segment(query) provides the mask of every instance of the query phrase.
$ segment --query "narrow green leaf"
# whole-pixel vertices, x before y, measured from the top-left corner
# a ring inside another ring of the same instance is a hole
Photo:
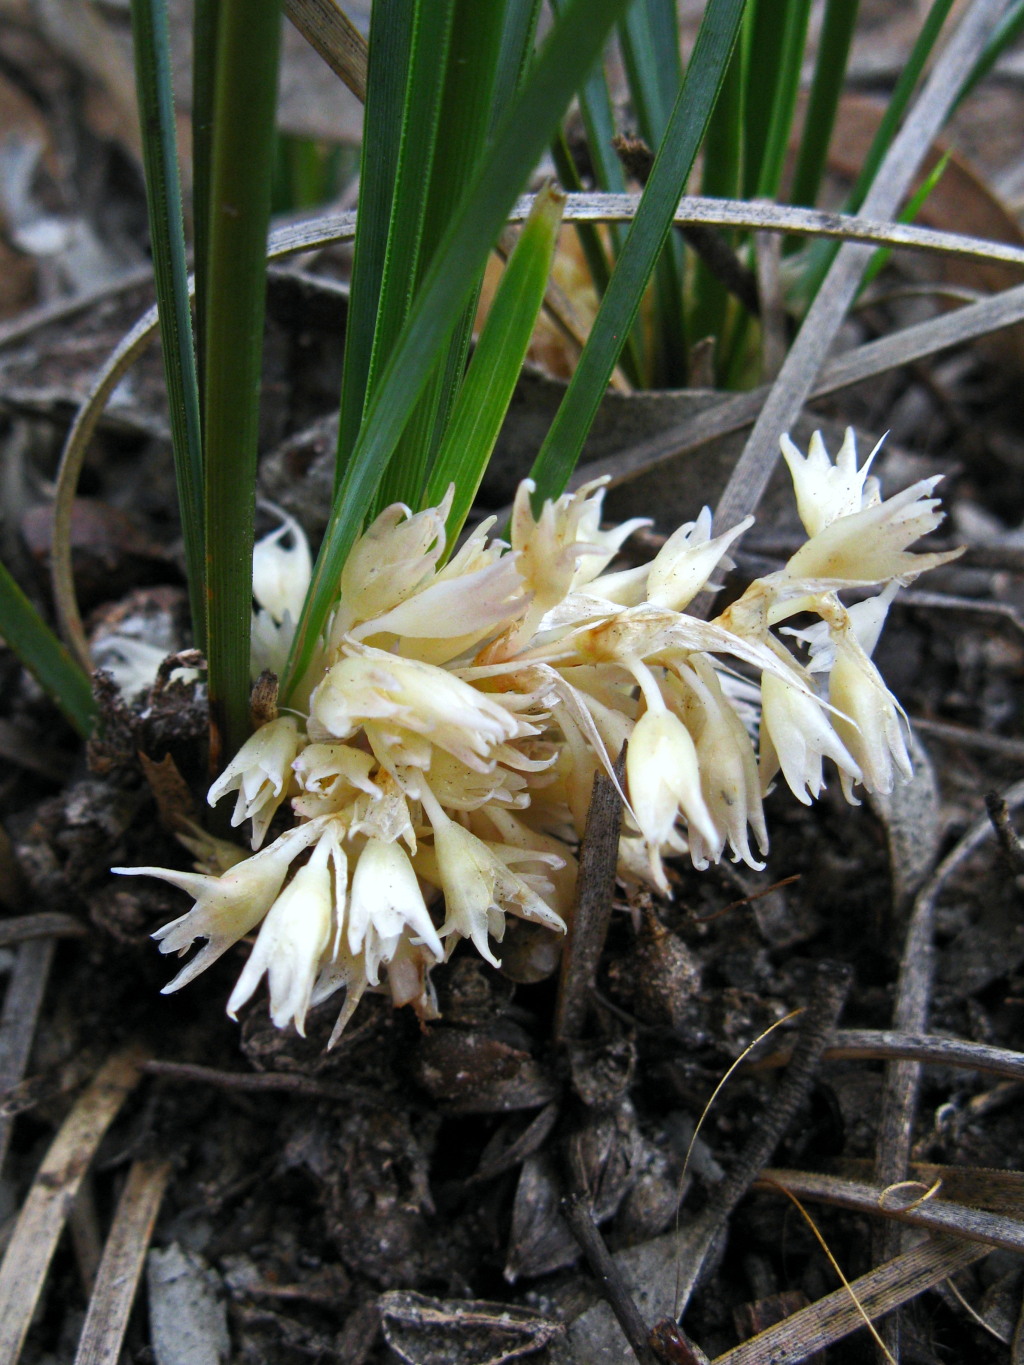
[[[369,408],[332,513],[296,636],[285,682],[286,696],[308,665],[334,603],[345,558],[362,525],[381,476],[407,420],[472,291],[474,282],[519,190],[550,139],[552,129],[584,75],[596,59],[608,31],[621,12],[624,0],[570,0],[500,123],[434,257],[422,287]]]
[[[768,125],[757,171],[756,196],[773,198],[777,196],[784,166],[798,93],[810,11],[810,0],[785,0],[784,16],[775,18],[780,27],[778,65],[772,73],[773,86]]]
[[[270,205],[281,14],[280,0],[265,0],[254,6],[246,0],[222,0],[218,26],[209,216],[205,408],[208,665],[214,765],[224,752],[234,754],[249,734],[249,673],[253,530],[266,271],[266,244]]]
[[[95,705],[92,697],[90,680],[39,614],[4,565],[0,562],[0,636],[53,700],[82,737],[89,737],[95,718]]]
[[[681,196],[708,123],[739,28],[745,0],[710,0],[669,125],[660,147],[647,186],[590,335],[565,396],[531,472],[537,483],[536,503],[561,492],[574,468],[625,338],[639,308],[643,293],[671,226],[675,208]]]
[[[743,107],[744,89],[742,51],[738,43],[733,50],[703,144],[702,193],[710,197],[736,199],[741,193],[743,169]],[[724,339],[730,308],[730,297],[725,285],[698,257],[693,264],[693,304],[689,327],[690,334],[696,341],[711,336],[716,339],[716,365],[720,377],[723,372]],[[736,234],[729,234],[730,245],[734,244]]]
[[[414,13],[410,3],[376,4],[372,13],[364,126],[373,129],[373,136],[362,139],[359,203],[349,307],[347,311],[345,349],[334,487],[336,496],[356,440],[365,405],[392,210],[395,176],[401,143],[405,82],[409,59]]]
[[[639,131],[650,148],[658,147],[665,133],[680,86],[682,75],[674,7],[670,0],[634,0],[620,27],[620,44]],[[652,387],[678,387],[686,382],[687,339],[684,306],[684,246],[676,234],[670,234],[659,258],[655,273],[653,342],[649,348],[649,382]]]
[[[791,5],[800,0],[749,0],[742,36],[742,46],[745,87],[744,98],[744,165],[743,198],[754,198],[761,176],[776,97],[779,72],[782,68],[787,29],[787,16]]]
[[[1003,53],[1020,35],[1024,28],[1024,0],[1014,0],[997,25],[969,77],[958,95],[956,108],[965,100],[977,85],[990,71]]]
[[[537,26],[542,0],[507,0],[495,82],[493,106],[496,123],[519,87],[533,54]]]
[[[843,212],[854,213],[860,208],[898,128],[922,73],[935,47],[954,0],[934,0],[899,78],[855,183],[843,206]],[[814,298],[838,251],[836,244],[822,244],[808,252],[807,264],[799,291],[809,300]]]
[[[860,0],[827,0],[814,71],[791,193],[790,202],[795,205],[812,206],[816,203],[846,72],[850,49],[858,15]]]
[[[622,193],[627,188],[622,165],[612,143],[616,133],[613,110],[603,66],[598,62],[578,92],[578,102],[596,187],[609,192]],[[600,236],[591,225],[577,224],[576,230],[599,300],[603,295],[611,274]],[[622,357],[623,369],[632,384],[643,388],[646,369],[644,336],[639,325],[632,329]],[[564,135],[561,131],[553,147],[553,157],[564,187],[571,192],[584,189],[571,157]],[[607,229],[613,260],[621,249],[624,234],[617,223]],[[564,0],[551,0],[553,12],[557,15],[564,5]]]
[[[208,262],[210,229],[210,197],[217,43],[217,33],[222,0],[194,0],[193,24],[192,109],[191,115],[193,184],[193,241],[195,268],[195,346],[201,422],[205,420],[205,402]]]
[[[438,505],[451,483],[455,484],[455,498],[448,522],[448,545],[453,544],[468,515],[510,402],[544,298],[560,227],[565,196],[549,186],[539,194],[504,270],[457,399],[426,490],[425,506]]]
[[[149,222],[178,499],[182,524],[194,638],[199,649],[205,649],[205,571],[203,517],[203,464],[198,387],[192,329],[170,61],[166,0],[132,0],[131,12]]]
[[[398,160],[392,171],[395,182],[384,267],[377,304],[377,317],[363,408],[372,401],[377,381],[390,358],[395,341],[406,318],[415,287],[428,212],[428,199],[443,97],[443,75],[447,62],[455,0],[415,0],[415,16],[411,41]]]
[[[424,194],[421,254],[406,280],[407,299],[413,297],[481,153],[492,124],[494,95],[504,28],[502,4],[479,5],[479,0],[456,0],[452,7],[451,43],[443,82],[436,76],[439,122],[443,135],[432,158],[413,162],[412,173],[418,176]],[[419,507],[432,458],[456,388],[462,377],[471,336],[476,289],[415,408],[378,490],[377,509],[396,501]],[[424,0],[430,6],[438,0]]]

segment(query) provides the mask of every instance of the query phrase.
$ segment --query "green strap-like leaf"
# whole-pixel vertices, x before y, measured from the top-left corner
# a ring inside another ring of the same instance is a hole
[[[682,75],[674,5],[671,0],[634,0],[620,28],[620,43],[629,84],[631,100],[642,137],[651,149],[658,147],[666,131],[679,90]],[[684,245],[676,234],[670,234],[657,262],[653,300],[654,327],[649,357],[649,384],[653,387],[678,387],[686,383],[688,343],[684,307]]]
[[[676,104],[642,199],[597,318],[568,389],[531,472],[537,484],[536,506],[561,492],[574,468],[628,331],[638,311],[644,290],[671,227],[675,208],[681,196],[708,123],[739,28],[744,0],[710,0]]]
[[[178,498],[182,524],[194,635],[198,648],[205,649],[205,571],[203,518],[203,460],[197,375],[193,343],[169,50],[166,0],[132,0],[132,24],[149,222]]]
[[[364,123],[374,134],[362,140],[358,215],[346,333],[334,486],[336,495],[353,449],[365,407],[387,248],[403,123],[404,93],[412,38],[414,11],[411,3],[387,3],[373,7]]]
[[[573,93],[597,57],[609,29],[619,16],[625,0],[572,0],[552,30],[501,123],[433,259],[424,283],[368,410],[327,530],[298,629],[284,684],[285,696],[307,667],[336,599],[341,570],[373,499],[378,482],[412,410],[471,293],[478,274],[518,192],[548,142],[552,130]]]
[[[83,738],[89,737],[95,717],[95,708],[89,679],[42,618],[4,565],[0,562],[0,636],[51,697]]]
[[[450,49],[443,84],[434,72],[438,88],[439,123],[443,133],[433,157],[414,166],[424,194],[422,221],[422,247],[417,267],[406,280],[408,298],[414,296],[482,152],[492,122],[495,88],[504,29],[502,4],[481,5],[478,0],[454,0]],[[464,372],[475,309],[475,289],[414,410],[379,488],[377,510],[397,500],[416,507],[420,506],[429,469],[456,390]]]
[[[212,761],[216,766],[222,753],[235,753],[249,733],[249,679],[255,486],[265,294],[267,231],[270,205],[281,10],[280,0],[222,0],[218,25],[209,215],[205,411],[208,664],[211,713]]]
[[[815,64],[814,76],[808,101],[790,199],[794,205],[812,206],[816,203],[846,72],[849,54],[861,0],[827,0]]]
[[[549,187],[539,194],[504,270],[456,402],[426,490],[425,506],[438,505],[450,484],[455,483],[455,498],[447,525],[449,546],[453,544],[470,510],[511,399],[543,301],[559,232],[564,196]]]

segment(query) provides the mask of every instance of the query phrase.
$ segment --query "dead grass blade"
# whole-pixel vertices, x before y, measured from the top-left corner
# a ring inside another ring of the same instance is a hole
[[[110,1058],[76,1102],[47,1152],[21,1210],[0,1269],[0,1365],[15,1365],[43,1288],[52,1256],[76,1195],[103,1136],[142,1074],[143,1051],[134,1045]]]
[[[826,365],[812,387],[810,398],[824,397],[892,370],[1024,320],[1024,286],[1017,286],[992,297],[855,348]],[[568,486],[571,490],[598,476],[607,476],[613,488],[752,424],[766,399],[768,389],[764,387],[730,396],[648,439],[609,457],[579,466]]]
[[[365,39],[334,0],[284,0],[285,13],[295,27],[357,98],[365,104],[368,57],[368,47]]]
[[[757,506],[779,457],[778,434],[792,429],[858,289],[872,251],[862,244],[844,243],[807,314],[716,509],[715,524],[719,532],[733,526]],[[947,118],[962,85],[980,55],[1004,6],[1004,0],[974,0],[936,61],[923,90],[889,149],[862,206],[865,217],[887,219],[894,217],[919,166]]]
[[[6,1093],[18,1085],[24,1075],[44,995],[55,948],[54,938],[49,938],[26,941],[19,947],[14,966],[9,977],[0,1024],[0,1092]],[[0,1170],[2,1170],[10,1142],[14,1118],[0,1116]]]
[[[989,1254],[986,1248],[942,1238],[929,1240],[851,1282],[850,1290],[838,1290],[716,1358],[713,1365],[762,1365],[773,1360],[795,1364],[864,1326],[850,1293],[873,1319],[881,1317]]]
[[[103,1254],[75,1358],[75,1365],[117,1365],[128,1321],[152,1232],[172,1168],[169,1162],[140,1160],[133,1163],[119,1202]]]
[[[8,947],[38,939],[68,937],[85,937],[89,932],[87,926],[73,916],[59,912],[42,912],[34,914],[12,917],[0,921],[0,948]]]
[[[990,1247],[1000,1247],[1018,1253],[1024,1252],[1024,1221],[935,1197],[921,1201],[918,1182],[913,1182],[916,1193],[913,1202],[904,1202],[905,1183],[888,1187],[880,1184],[845,1180],[835,1176],[789,1170],[766,1169],[754,1186],[765,1191],[780,1186],[802,1198],[910,1224],[934,1233],[947,1234]]]

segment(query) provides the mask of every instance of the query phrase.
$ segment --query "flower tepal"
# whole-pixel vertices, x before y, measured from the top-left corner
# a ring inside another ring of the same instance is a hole
[[[639,522],[602,528],[600,481],[546,505],[535,519],[525,483],[516,498],[511,547],[478,530],[446,561],[445,524],[449,502],[413,513],[401,504],[384,510],[353,548],[341,577],[329,640],[291,696],[308,701],[257,729],[209,790],[211,803],[234,793],[234,825],[249,824],[254,855],[215,859],[220,875],[145,868],[116,870],[156,876],[194,894],[194,909],[157,933],[163,951],[186,951],[197,938],[207,942],[167,989],[178,989],[250,932],[260,932],[227,1006],[236,1013],[267,979],[272,1020],[304,1030],[308,1010],[339,991],[345,998],[335,1038],[366,991],[385,991],[425,1021],[438,1017],[430,972],[462,943],[497,966],[509,913],[555,934],[564,933],[592,776],[612,772],[622,744],[627,744],[619,876],[669,891],[665,859],[687,853],[698,868],[725,855],[759,868],[769,842],[760,798],[779,772],[799,800],[810,804],[836,770],[845,796],[856,802],[856,788],[884,791],[911,774],[901,712],[870,656],[897,587],[949,556],[913,553],[912,544],[942,519],[928,479],[885,501],[849,433],[834,463],[816,436],[806,457],[782,439],[808,539],[781,570],[758,579],[721,615],[707,622],[687,612],[751,521],[716,536],[708,509],[674,533],[651,564],[616,570],[612,559]],[[289,632],[310,559],[291,522],[262,546],[256,566],[254,652]],[[869,584],[879,595],[848,607],[840,594]],[[819,624],[789,632],[786,620],[811,613]]]

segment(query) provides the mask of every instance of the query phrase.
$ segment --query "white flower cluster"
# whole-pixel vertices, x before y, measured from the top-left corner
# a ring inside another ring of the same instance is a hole
[[[833,465],[817,435],[806,458],[782,438],[808,539],[781,571],[755,581],[719,618],[706,622],[686,612],[753,518],[714,538],[708,509],[669,538],[652,563],[614,573],[606,568],[640,521],[602,531],[599,482],[532,512],[529,481],[516,494],[509,546],[487,537],[494,519],[480,526],[446,562],[445,525],[450,503],[414,514],[401,505],[387,508],[354,546],[345,567],[329,636],[295,714],[281,714],[254,733],[208,792],[211,804],[236,791],[233,824],[250,823],[253,854],[207,840],[205,870],[115,869],[162,878],[194,896],[193,909],[158,932],[162,952],[186,952],[198,938],[206,943],[166,989],[177,990],[259,925],[257,941],[227,1005],[232,1016],[267,975],[272,1019],[302,1031],[309,1006],[347,989],[336,1037],[367,987],[387,986],[396,1004],[412,1004],[422,1018],[437,1017],[429,972],[464,938],[494,965],[508,914],[562,933],[574,891],[575,856],[595,771],[609,773],[627,740],[620,874],[668,890],[662,858],[687,852],[698,868],[728,852],[755,868],[768,845],[761,799],[778,773],[805,804],[823,789],[823,759],[834,762],[849,801],[856,784],[881,792],[911,774],[899,707],[870,658],[896,587],[951,556],[908,553],[908,546],[942,520],[929,478],[884,502],[849,433]],[[253,666],[281,666],[310,578],[310,556],[300,529],[290,521],[256,547]],[[785,619],[811,612],[820,621],[795,635],[810,649],[803,665],[773,631]],[[267,830],[286,801],[291,825],[265,848]],[[847,609],[837,594],[874,587],[882,591]]]

